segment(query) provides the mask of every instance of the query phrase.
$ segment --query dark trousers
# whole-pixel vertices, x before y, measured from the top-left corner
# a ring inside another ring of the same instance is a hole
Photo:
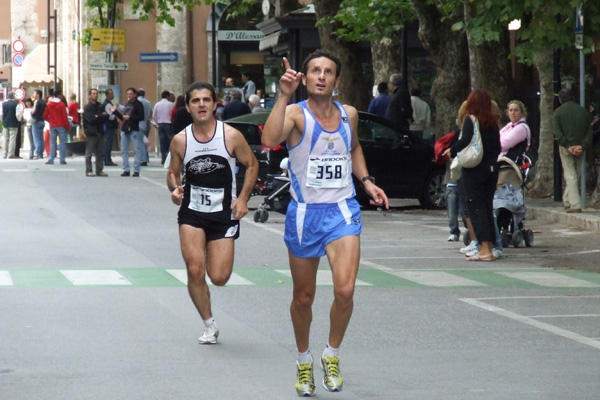
[[[104,163],[103,157],[104,145],[104,135],[101,134],[96,136],[87,136],[86,143],[85,159],[86,165],[86,173],[92,172],[92,153],[95,157],[96,169],[96,174],[97,174],[103,171]]]
[[[495,231],[494,227],[495,221],[493,211],[493,198],[498,178],[498,171],[488,173],[484,175],[478,174],[472,174],[465,173],[465,169],[463,169],[462,179],[464,184],[467,201],[468,214],[469,214],[477,239],[479,243],[487,241],[495,242]]]
[[[158,126],[158,132],[159,140],[161,155],[161,164],[164,164],[166,158],[169,151],[170,145],[173,135],[171,124],[161,123]]]
[[[114,142],[115,132],[116,132],[116,128],[106,128],[105,131],[104,144],[103,155],[104,163],[107,163],[112,161],[112,157],[111,155]]]

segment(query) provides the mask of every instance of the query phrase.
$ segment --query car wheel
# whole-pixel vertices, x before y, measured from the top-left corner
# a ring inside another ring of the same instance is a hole
[[[419,200],[422,207],[428,209],[441,209],[445,208],[445,190],[444,179],[445,171],[438,169],[430,173],[424,186],[423,192]]]

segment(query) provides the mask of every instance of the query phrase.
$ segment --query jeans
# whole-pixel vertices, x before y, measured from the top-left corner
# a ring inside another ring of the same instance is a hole
[[[33,159],[34,156],[35,144],[33,137],[32,129],[32,125],[27,125],[26,128],[29,143],[30,147],[29,155],[29,159]]]
[[[103,153],[104,163],[107,163],[112,161],[112,156],[111,156],[114,140],[114,138],[116,130],[115,128],[106,128],[105,130],[104,145]]]
[[[53,163],[55,158],[57,143],[57,136],[60,142],[58,146],[61,165],[66,163],[66,152],[67,134],[67,130],[63,127],[51,127],[50,132],[50,152],[48,162]]]
[[[139,131],[133,131],[129,133],[125,133],[124,131],[121,131],[121,147],[123,162],[123,170],[126,172],[130,172],[129,155],[129,146],[131,142],[134,154],[134,171],[139,173],[140,169],[141,159],[142,154],[141,151],[141,146],[143,146],[142,136],[143,134]]]
[[[170,144],[173,137],[173,134],[171,124],[161,123],[158,126],[158,133],[161,155],[161,164],[164,164],[167,155],[169,151]]]
[[[39,121],[35,121],[32,125],[33,143],[34,141],[35,154],[38,158],[42,158],[44,149],[44,132],[43,134],[45,124],[43,120]]]
[[[502,239],[500,233],[497,222],[497,218],[499,213],[495,208],[493,212],[494,214],[494,225],[496,238],[492,246],[492,249],[502,251],[503,247],[502,243]]]
[[[446,189],[446,203],[448,219],[450,233],[455,235],[460,236],[460,232],[458,219],[459,211],[459,206],[458,189],[456,185],[452,184],[447,184]]]

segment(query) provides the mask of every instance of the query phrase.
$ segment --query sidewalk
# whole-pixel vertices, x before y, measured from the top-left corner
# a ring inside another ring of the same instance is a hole
[[[581,213],[577,213],[567,214],[562,205],[562,201],[555,201],[551,198],[526,198],[525,203],[527,208],[526,219],[538,219],[548,222],[564,224],[564,225],[594,232],[600,232],[600,209],[584,208]]]

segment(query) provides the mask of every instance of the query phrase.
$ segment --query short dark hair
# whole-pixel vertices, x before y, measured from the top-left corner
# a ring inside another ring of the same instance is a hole
[[[567,102],[571,100],[572,98],[572,96],[570,90],[566,89],[561,89],[558,94],[558,96],[561,102]]]
[[[145,89],[141,88],[140,87],[137,91],[137,95],[143,97],[145,96]]]
[[[410,92],[412,96],[415,96],[419,97],[421,94],[421,87],[418,85],[416,85],[411,88]]]
[[[43,97],[43,93],[42,90],[38,89],[37,89],[33,91],[35,92],[34,93],[38,94],[40,98]]]
[[[96,88],[92,88],[88,89],[88,95],[91,95],[92,91],[98,91],[98,89]]]
[[[135,88],[131,87],[130,87],[126,89],[126,93],[128,91],[132,91],[134,94],[135,95],[137,96],[138,92]]]
[[[243,71],[242,76],[246,76],[246,77],[250,78],[250,76],[249,72],[244,72]]]
[[[340,77],[341,71],[341,66],[342,68],[341,61],[337,57],[330,53],[326,51],[319,49],[308,55],[303,64],[302,68],[302,72],[305,76],[308,71],[308,66],[311,60],[318,58],[323,57],[327,58],[333,61],[336,65],[336,78]]]
[[[210,91],[211,92],[211,96],[214,102],[216,103],[217,101],[217,97],[216,92],[214,88],[211,83],[206,82],[198,81],[191,84],[186,88],[185,99],[185,104],[189,104],[190,100],[191,92],[195,90],[200,90],[205,89]]]
[[[168,98],[170,94],[170,92],[165,90],[165,92],[164,90],[161,94],[161,98]]]
[[[387,83],[385,82],[380,82],[377,86],[377,90],[380,94],[383,93],[387,93]]]

